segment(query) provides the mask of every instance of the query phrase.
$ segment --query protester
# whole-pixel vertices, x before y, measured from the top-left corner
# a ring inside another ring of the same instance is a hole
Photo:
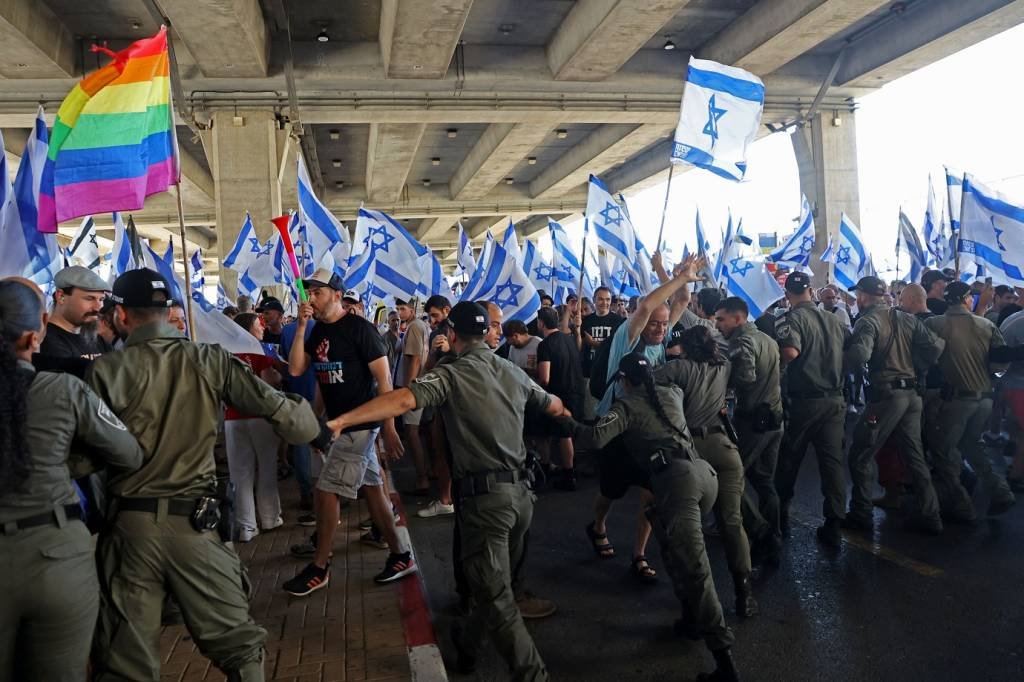
[[[531,335],[525,324],[518,320],[511,320],[503,324],[502,331],[506,341],[509,345],[508,360],[525,371],[533,379],[537,379],[537,349],[541,341],[540,337]],[[541,308],[548,309],[554,311],[553,307]]]
[[[176,328],[183,334],[187,334],[187,322],[186,311],[183,305],[177,301],[173,301],[172,305],[168,312],[168,324]]]
[[[594,312],[583,317],[581,327],[581,334],[583,343],[582,360],[582,370],[584,378],[584,413],[576,415],[585,421],[594,419],[597,404],[589,389],[592,364],[595,353],[602,343],[608,340],[625,318],[612,311],[612,294],[610,288],[602,286],[597,288],[594,295]]]
[[[537,312],[538,328],[544,339],[537,345],[537,375],[539,385],[550,393],[559,397],[566,408],[573,414],[583,414],[583,378],[580,354],[574,338],[561,330],[558,317],[553,308],[543,308]],[[564,490],[576,490],[576,476],[574,466],[574,451],[572,437],[557,438],[563,468],[559,472],[559,477],[554,483],[555,487]]]
[[[936,269],[924,272],[921,278],[921,285],[924,289],[927,295],[927,299],[926,304],[929,310],[935,315],[941,315],[945,313],[948,306],[943,297],[946,285],[955,279],[941,270]]]
[[[421,374],[426,363],[429,352],[430,328],[416,316],[416,302],[397,299],[396,308],[400,320],[405,327],[405,332],[398,345],[398,359],[394,374],[394,386],[398,388],[407,386]],[[405,443],[412,456],[417,476],[413,495],[424,496],[430,494],[429,468],[420,428],[423,414],[422,410],[413,410],[402,416]]]
[[[283,306],[279,300],[275,298],[268,298],[263,302],[262,318],[264,329],[262,342],[271,346],[275,353],[279,353],[280,346],[284,323],[284,310]]]
[[[102,338],[97,336],[96,329],[105,294],[109,289],[109,285],[91,270],[81,266],[70,266],[56,273],[54,279],[53,310],[47,325],[47,332],[39,349],[40,354],[55,357],[81,357],[92,359],[112,349]]]

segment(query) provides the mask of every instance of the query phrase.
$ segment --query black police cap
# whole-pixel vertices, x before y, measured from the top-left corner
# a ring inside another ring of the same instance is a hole
[[[468,301],[463,301],[455,305],[449,313],[448,320],[452,327],[457,333],[469,336],[483,336],[486,332],[490,322],[487,309],[476,303]]]
[[[811,278],[807,273],[799,271],[792,271],[787,277],[785,281],[785,289],[791,293],[800,294],[806,291],[811,285]]]
[[[121,305],[127,308],[169,308],[173,306],[170,285],[162,275],[155,271],[143,268],[128,271],[118,277],[113,284],[110,296],[114,303]]]
[[[873,276],[865,276],[860,279],[855,286],[850,289],[851,292],[860,291],[870,295],[881,296],[887,294],[887,289],[885,284],[880,278]]]
[[[964,282],[958,280],[949,283],[945,289],[943,296],[944,300],[951,304],[958,304],[962,302],[967,295],[971,293],[971,286]]]

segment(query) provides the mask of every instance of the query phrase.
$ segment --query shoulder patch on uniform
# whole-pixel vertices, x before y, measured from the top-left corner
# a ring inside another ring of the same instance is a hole
[[[122,431],[127,431],[126,427],[110,409],[102,400],[97,411],[97,416],[104,422],[112,427]]]
[[[432,383],[440,381],[441,377],[437,374],[433,372],[428,372],[430,373],[425,374],[418,378],[414,379],[414,383]]]
[[[599,421],[597,422],[596,427],[600,428],[608,425],[613,423],[619,419],[618,413],[614,412],[609,412]]]

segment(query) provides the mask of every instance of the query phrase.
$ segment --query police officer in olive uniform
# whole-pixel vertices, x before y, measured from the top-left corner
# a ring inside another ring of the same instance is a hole
[[[102,598],[92,662],[99,679],[157,680],[160,676],[159,639],[161,605],[168,591],[180,606],[184,621],[197,646],[231,680],[262,680],[264,631],[250,617],[239,556],[214,532],[218,523],[214,447],[223,401],[241,412],[266,418],[285,441],[295,444],[312,441],[321,430],[307,402],[289,398],[255,377],[242,363],[218,345],[193,344],[165,320],[172,301],[167,282],[155,271],[140,269],[121,274],[112,287],[115,327],[126,343],[122,351],[100,357],[91,368],[88,381],[137,438],[147,456],[137,473],[112,475],[108,484],[113,501],[107,528],[101,535],[97,549]]]
[[[733,295],[716,305],[716,326],[729,341],[731,365],[729,384],[736,392],[735,422],[739,449],[748,481],[758,495],[758,505],[754,504],[748,489],[743,496],[744,522],[749,535],[757,539],[754,546],[780,545],[779,501],[774,482],[779,449],[783,435],[782,422],[783,413],[781,397],[779,349],[773,338],[763,332],[748,320],[749,311],[746,301]],[[773,539],[764,538],[769,533]]]
[[[935,362],[943,351],[944,342],[925,327],[918,318],[886,305],[886,284],[876,277],[868,276],[860,279],[854,288],[860,313],[843,357],[848,369],[868,363],[868,403],[854,430],[849,460],[853,489],[848,513],[843,521],[844,528],[869,532],[873,529],[872,485],[874,456],[890,435],[894,435],[911,477],[921,516],[909,521],[910,528],[929,534],[940,534],[943,529],[936,493],[923,454],[921,435],[922,400],[916,389],[917,366],[926,366]]]
[[[840,524],[846,513],[846,485],[843,470],[843,443],[845,423],[843,349],[850,332],[839,317],[816,306],[811,297],[811,279],[805,272],[793,272],[786,278],[785,292],[791,308],[778,322],[775,335],[780,348],[780,358],[786,369],[787,425],[776,473],[775,484],[780,500],[780,523],[784,534],[788,534],[789,505],[794,493],[795,483],[808,446],[813,446],[817,458],[823,502],[824,525],[818,528],[817,535],[821,543],[837,548],[841,541]]]
[[[0,281],[0,406],[0,429],[11,449],[0,452],[0,594],[0,680],[83,680],[100,600],[91,536],[82,521],[80,501],[70,479],[68,461],[73,442],[91,447],[103,462],[124,471],[136,470],[144,458],[141,448],[122,423],[81,380],[68,374],[35,371],[29,361],[45,335],[44,306],[40,290],[24,280]]]
[[[459,670],[468,674],[475,669],[475,656],[488,630],[516,680],[548,680],[548,673],[516,607],[511,581],[511,567],[518,563],[532,518],[535,497],[527,486],[526,451],[522,437],[524,414],[529,407],[557,417],[565,414],[560,399],[544,392],[521,369],[492,353],[483,341],[489,325],[488,311],[477,303],[460,302],[449,312],[449,344],[457,359],[435,367],[405,387],[378,397],[327,423],[335,434],[350,426],[390,418],[421,407],[437,407],[446,425],[452,458],[453,494],[457,497],[462,546],[461,559],[474,604],[465,628],[453,628],[453,639],[459,654]]]
[[[712,509],[718,493],[718,483],[715,471],[708,462],[698,456],[687,427],[683,391],[677,383],[656,385],[649,363],[644,354],[634,352],[624,356],[619,365],[618,378],[624,380],[624,390],[597,424],[589,427],[571,421],[573,436],[582,449],[597,450],[621,434],[625,447],[622,452],[635,459],[637,466],[649,473],[653,498],[648,513],[683,613],[678,627],[695,639],[702,637],[718,663],[715,672],[702,679],[738,680],[731,652],[734,636],[725,619],[715,587],[703,536],[701,517]],[[672,361],[659,369],[668,372],[686,361]]]
[[[994,472],[988,456],[979,442],[988,422],[992,408],[992,372],[1004,369],[991,362],[993,353],[1005,348],[1002,335],[992,321],[973,314],[967,307],[967,297],[971,294],[970,286],[963,282],[955,281],[948,284],[943,295],[949,306],[944,314],[927,319],[924,325],[945,341],[945,348],[939,360],[944,383],[940,393],[942,401],[936,422],[929,425],[933,459],[933,478],[943,506],[943,518],[950,522],[976,523],[976,514],[970,496],[961,483],[962,461],[965,454],[981,479],[991,499],[988,515],[1002,514],[1014,505],[1015,499],[1005,479]]]

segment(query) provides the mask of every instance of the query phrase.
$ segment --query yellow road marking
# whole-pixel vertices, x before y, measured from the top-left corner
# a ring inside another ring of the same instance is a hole
[[[922,576],[935,578],[943,575],[944,570],[916,560],[855,533],[849,533],[844,531],[843,536],[847,543],[862,550],[889,561],[901,567],[917,573]]]

